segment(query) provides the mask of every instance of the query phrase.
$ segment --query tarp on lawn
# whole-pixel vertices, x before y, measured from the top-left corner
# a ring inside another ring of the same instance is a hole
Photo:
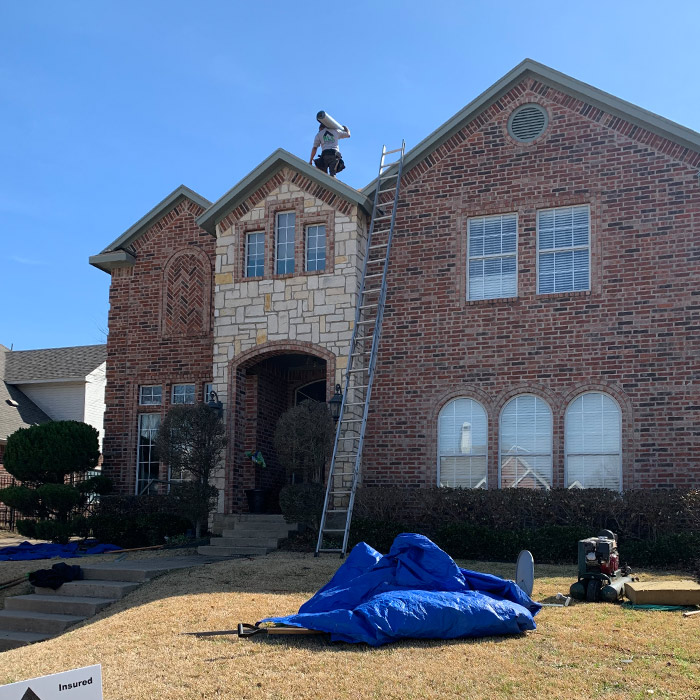
[[[418,534],[405,533],[396,537],[389,553],[384,556],[365,543],[357,544],[331,580],[300,608],[297,614],[284,617],[271,617],[261,621],[297,626],[330,633],[332,641],[361,642],[376,646],[404,638],[454,638],[517,634],[536,628],[534,617],[542,606],[534,601],[513,582],[491,575],[458,568],[452,558],[426,537]]]
[[[79,544],[74,542],[63,545],[47,543],[32,544],[26,541],[18,545],[0,548],[0,561],[15,561],[48,559],[56,557],[65,558],[74,558],[86,555],[97,554],[122,549],[114,544],[95,544],[83,551],[79,551]]]

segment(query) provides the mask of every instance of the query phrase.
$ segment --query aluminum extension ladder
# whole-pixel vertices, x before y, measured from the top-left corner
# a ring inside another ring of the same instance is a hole
[[[403,167],[405,144],[403,140],[400,148],[387,151],[383,145],[376,187],[353,332],[348,358],[343,396],[338,422],[316,550],[315,554],[331,552],[339,553],[342,558],[346,554],[355,495],[359,479],[363,446],[387,289],[387,272]],[[393,154],[398,154],[390,163],[385,159]],[[334,546],[342,538],[342,545]]]

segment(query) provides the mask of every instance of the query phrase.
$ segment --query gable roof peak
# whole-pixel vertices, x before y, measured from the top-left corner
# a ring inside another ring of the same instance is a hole
[[[340,181],[327,175],[313,166],[282,148],[278,148],[197,218],[197,224],[212,235],[216,235],[216,227],[228,214],[280,171],[286,167],[293,169],[316,183],[365,210],[367,214],[371,212],[371,203],[363,193]]]

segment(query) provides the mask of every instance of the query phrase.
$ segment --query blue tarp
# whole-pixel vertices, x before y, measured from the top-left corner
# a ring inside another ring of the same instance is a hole
[[[74,542],[63,545],[50,543],[34,544],[25,541],[18,545],[0,548],[0,561],[14,561],[48,559],[57,557],[64,558],[74,558],[86,555],[97,554],[122,549],[114,544],[100,544],[96,543],[83,551],[79,551],[79,544]]]
[[[424,535],[405,533],[395,539],[388,555],[384,556],[365,543],[357,544],[331,580],[300,608],[297,614],[284,617],[271,617],[261,621],[297,626],[330,633],[332,641],[361,642],[377,646],[403,638],[453,638],[516,634],[535,629],[534,617],[541,608],[513,582],[492,575],[460,569],[449,556]]]

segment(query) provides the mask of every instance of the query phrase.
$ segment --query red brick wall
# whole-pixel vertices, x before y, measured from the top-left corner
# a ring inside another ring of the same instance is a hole
[[[697,487],[700,482],[700,405],[698,363],[700,319],[700,155],[528,79],[412,170],[404,178],[389,275],[387,305],[364,453],[364,485],[432,486],[436,483],[437,419],[440,408],[451,398],[469,396],[483,403],[489,418],[489,487],[498,486],[498,419],[506,400],[519,393],[533,393],[545,399],[553,410],[554,486],[564,486],[564,411],[576,395],[588,390],[605,391],[619,402],[623,420],[623,487]],[[591,208],[591,292],[536,295],[536,210],[585,203]],[[518,213],[518,298],[470,302],[465,301],[466,223],[469,216],[512,212]],[[532,144],[517,143],[507,135],[506,122],[514,107],[531,101],[542,105],[549,113],[549,129]]]
[[[135,482],[138,413],[155,411],[164,415],[170,405],[172,384],[195,383],[197,401],[203,401],[203,384],[212,380],[212,297],[215,250],[215,239],[196,225],[195,218],[204,210],[193,202],[185,199],[134,243],[135,261],[134,266],[113,270],[110,297],[104,452],[103,472],[112,478],[120,492],[133,493]],[[138,406],[138,386],[162,385],[163,406]]]

